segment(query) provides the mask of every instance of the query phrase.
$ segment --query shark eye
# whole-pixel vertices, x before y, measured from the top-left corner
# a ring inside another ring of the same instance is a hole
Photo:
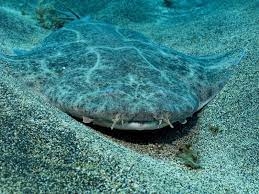
[[[66,5],[59,1],[54,1],[46,3],[47,2],[41,1],[36,9],[36,17],[38,21],[41,26],[47,29],[55,29],[63,27],[67,22],[77,19],[80,19],[80,16],[70,8],[66,6]]]

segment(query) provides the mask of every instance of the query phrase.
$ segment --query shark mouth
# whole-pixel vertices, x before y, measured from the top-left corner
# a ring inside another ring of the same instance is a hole
[[[163,123],[159,124],[159,123],[155,121],[137,122],[118,123],[114,124],[114,122],[100,121],[99,122],[93,121],[93,123],[104,127],[110,127],[112,129],[128,130],[152,130],[162,128],[169,125],[167,123]]]
[[[173,124],[168,120],[165,119],[149,121],[138,121],[124,122],[124,121],[119,119],[119,116],[117,116],[112,120],[107,120],[93,119],[83,116],[83,123],[88,124],[88,123],[92,123],[103,127],[107,127],[111,129],[128,130],[140,130],[138,131],[147,130],[152,130],[159,129],[164,127],[169,126],[172,128],[174,128]],[[181,124],[185,124],[187,122],[186,120]]]

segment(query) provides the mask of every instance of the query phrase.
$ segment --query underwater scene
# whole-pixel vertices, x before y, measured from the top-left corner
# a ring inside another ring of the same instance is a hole
[[[0,0],[0,193],[117,193],[224,194],[259,194],[259,0],[253,0],[68,0]]]

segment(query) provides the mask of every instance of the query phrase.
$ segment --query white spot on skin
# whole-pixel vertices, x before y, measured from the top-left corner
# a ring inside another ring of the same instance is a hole
[[[180,124],[186,124],[187,122],[187,120],[185,120]]]
[[[83,116],[83,123],[86,123],[87,124],[92,122],[94,120],[88,117]]]

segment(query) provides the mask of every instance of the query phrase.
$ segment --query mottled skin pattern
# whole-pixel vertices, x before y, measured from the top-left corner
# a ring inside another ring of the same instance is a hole
[[[13,56],[2,56],[0,59],[6,62],[6,66],[14,76],[23,80],[30,87],[43,94],[53,104],[65,112],[78,118],[82,118],[86,121],[113,128],[143,130],[160,128],[178,121],[183,122],[195,112],[204,106],[223,86],[229,74],[231,67],[236,64],[240,58],[240,52],[229,53],[223,56],[197,58],[188,56],[153,42],[141,34],[133,31],[118,28],[108,24],[79,20],[73,22],[49,35],[39,46],[29,51]]]

